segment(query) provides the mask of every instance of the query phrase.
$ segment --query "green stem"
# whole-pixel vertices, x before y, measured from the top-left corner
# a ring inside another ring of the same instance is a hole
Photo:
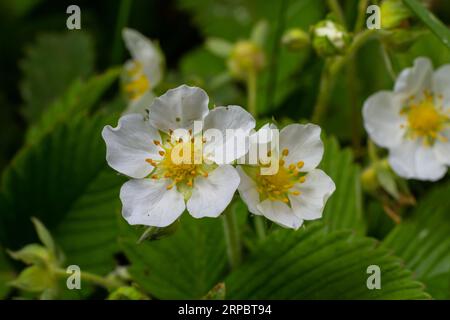
[[[256,233],[259,239],[260,240],[264,240],[266,237],[266,228],[264,218],[260,216],[254,216],[254,221],[255,225]]]
[[[99,286],[101,286],[109,290],[115,289],[120,287],[124,285],[120,282],[112,279],[108,279],[98,275],[84,271],[80,273],[80,275],[81,279]],[[66,278],[70,275],[65,271],[67,270],[60,268],[58,268],[53,271],[55,275],[62,278]]]
[[[368,139],[368,151],[370,160],[374,163],[376,163],[380,160],[379,159],[377,152],[377,148],[373,141],[370,139]]]
[[[349,101],[351,108],[352,130],[352,145],[356,155],[360,155],[361,145],[362,126],[361,121],[361,110],[360,110],[358,98],[360,90],[359,89],[359,84],[357,80],[357,72],[356,68],[355,59],[351,59],[348,64],[347,69],[347,82],[349,90],[348,92],[349,96]]]
[[[111,64],[115,65],[120,62],[122,53],[123,51],[122,38],[121,36],[122,30],[127,24],[132,4],[132,0],[121,0],[118,10],[118,17],[117,17],[115,33],[113,45],[111,53]]]
[[[368,0],[360,0],[358,6],[358,13],[354,29],[355,32],[359,32],[360,31],[364,28],[364,24],[366,20],[366,12],[369,2]]]
[[[388,73],[392,80],[395,82],[396,78],[396,75],[393,69],[392,62],[390,58],[389,54],[385,45],[381,43],[380,45],[380,49],[382,57]]]
[[[242,255],[242,250],[240,236],[237,221],[233,203],[231,203],[225,211],[223,215],[223,221],[225,237],[226,242],[227,246],[227,251],[231,268],[234,269],[241,263]]]
[[[318,95],[317,100],[312,118],[312,123],[320,124],[326,112],[329,98],[330,96],[330,90],[332,87],[332,82],[334,77],[331,76],[330,71],[331,60],[327,60],[322,71],[320,82]]]
[[[256,119],[257,117],[257,107],[256,103],[257,83],[257,76],[256,72],[250,72],[247,77],[247,93],[248,103],[247,101],[248,106],[248,110]]]
[[[337,19],[339,23],[345,26],[345,19],[343,11],[338,1],[339,0],[328,0],[327,2],[328,6],[332,12],[333,12]]]
[[[351,45],[346,52],[345,56],[332,59],[330,57],[326,62],[321,77],[318,97],[312,118],[313,122],[319,124],[321,123],[327,111],[329,98],[332,92],[336,76],[344,65],[350,60],[355,57],[357,52],[361,46],[370,40],[375,31],[373,30],[366,30],[356,35]]]

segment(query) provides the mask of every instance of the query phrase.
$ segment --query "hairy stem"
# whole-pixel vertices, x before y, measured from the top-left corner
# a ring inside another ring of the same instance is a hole
[[[124,285],[120,282],[113,279],[108,279],[104,277],[91,273],[83,271],[79,273],[81,279],[91,283],[105,288],[109,290],[115,289],[122,286]],[[65,271],[67,270],[60,268],[58,268],[54,270],[54,274],[61,278],[66,278],[70,275]]]
[[[230,265],[233,270],[241,263],[242,256],[242,252],[241,241],[237,222],[236,215],[233,204],[232,202],[225,211],[222,216],[224,228],[225,238],[227,246],[227,251]]]
[[[330,58],[326,61],[321,77],[319,91],[312,119],[314,123],[320,124],[326,114],[328,106],[328,102],[333,89],[336,76],[345,64],[354,57],[361,46],[371,39],[374,32],[373,30],[366,30],[356,35],[351,45],[343,57],[334,58]]]
[[[259,239],[260,240],[264,240],[266,237],[266,228],[264,218],[260,216],[254,216],[254,221],[255,225],[256,233]]]
[[[248,74],[247,79],[247,95],[248,100],[247,102],[248,106],[248,110],[256,119],[257,117],[257,106],[256,102],[257,92],[257,77],[256,72],[253,71]]]
[[[345,19],[343,11],[340,5],[338,0],[327,0],[327,4],[328,6],[335,16],[338,22],[344,26],[345,26]]]

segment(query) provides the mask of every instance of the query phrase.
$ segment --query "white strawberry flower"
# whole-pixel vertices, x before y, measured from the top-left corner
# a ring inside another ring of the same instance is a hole
[[[304,220],[312,220],[321,218],[323,210],[327,200],[335,190],[335,185],[331,178],[321,170],[316,168],[322,159],[324,148],[320,136],[321,128],[312,124],[303,125],[299,124],[291,124],[282,129],[279,135],[279,146],[277,147],[272,143],[271,151],[268,151],[268,156],[278,163],[278,171],[274,174],[263,175],[261,169],[269,166],[262,161],[257,165],[244,165],[237,167],[241,180],[238,190],[241,197],[248,207],[250,212],[256,215],[263,215],[268,219],[284,227],[298,229],[302,224]],[[258,133],[262,130],[273,129],[273,127],[264,126]]]
[[[428,58],[417,58],[413,67],[403,70],[397,79],[393,91],[380,91],[369,97],[366,101],[363,108],[364,125],[370,137],[377,145],[389,149],[388,161],[393,169],[399,176],[409,179],[427,180],[436,181],[444,176],[450,163],[450,65],[445,65],[433,72],[432,64]]]
[[[155,97],[152,90],[160,83],[163,73],[164,58],[158,46],[136,30],[125,28],[122,32],[124,42],[131,55],[132,59],[127,61],[125,64],[122,78],[124,90],[129,100],[129,105],[126,113],[131,113],[136,112],[143,113]]]
[[[255,125],[255,121],[251,115],[239,106],[218,107],[208,111],[209,98],[201,88],[182,86],[168,91],[160,97],[155,99],[149,109],[149,120],[145,120],[143,115],[131,114],[122,116],[117,127],[105,126],[102,133],[107,146],[107,162],[113,169],[132,178],[122,186],[120,196],[123,206],[122,214],[128,223],[160,227],[168,226],[178,218],[186,209],[195,218],[219,216],[229,204],[239,184],[240,178],[235,168],[228,163],[237,159],[248,151],[244,147],[236,149],[232,155],[227,152],[227,162],[220,161],[221,150],[229,150],[228,145],[234,136],[230,135],[223,141],[205,137],[210,128],[222,133],[229,129],[241,130],[247,137]],[[192,157],[187,157],[191,160],[199,155],[200,161],[182,163],[176,160],[175,156],[182,155],[182,150],[190,150]],[[193,131],[194,121],[201,121],[205,135]],[[188,135],[181,136],[175,135],[180,129],[185,131]],[[204,143],[203,148],[198,148],[198,141]]]

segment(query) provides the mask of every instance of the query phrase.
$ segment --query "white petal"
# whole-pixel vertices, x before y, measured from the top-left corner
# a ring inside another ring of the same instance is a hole
[[[229,165],[224,165],[217,168],[209,174],[206,178],[202,176],[195,178],[192,194],[187,203],[187,208],[190,214],[195,218],[210,217],[217,217],[224,211],[232,199],[235,192],[238,187],[240,180],[239,175],[233,167]]]
[[[258,204],[258,208],[266,218],[284,227],[289,228],[297,229],[303,224],[303,220],[296,215],[294,213],[290,207],[286,204],[280,201],[272,201],[266,198],[262,203]]]
[[[169,90],[163,95],[158,98],[156,98],[150,107],[150,123],[156,128],[162,131],[166,132],[180,128],[191,129],[195,120],[202,121],[208,112],[208,103],[209,99],[205,91],[200,88],[182,85],[174,89]]]
[[[443,95],[443,103],[444,107],[448,110],[450,109],[450,64],[448,64],[443,66],[436,70],[433,76],[433,93]]]
[[[314,169],[306,175],[306,180],[304,183],[295,185],[296,189],[301,192],[299,196],[289,195],[289,197],[293,211],[304,220],[312,220],[321,218],[326,203],[328,199],[336,189],[335,185],[331,178],[319,169]]]
[[[433,67],[431,61],[427,58],[422,57],[415,59],[413,68],[408,68],[402,71],[398,77],[395,86],[395,92],[401,94],[405,97],[412,95],[417,95],[422,94],[425,89],[431,89],[432,85]]]
[[[160,82],[162,75],[162,70],[163,58],[161,53],[158,47],[154,44],[147,38],[136,30],[126,28],[122,31],[122,35],[126,46],[134,60],[138,61],[143,65],[145,75],[147,76],[151,86],[154,87]]]
[[[157,130],[150,126],[148,122],[144,120],[143,115],[137,114],[131,114],[120,117],[118,127],[105,126],[102,132],[102,136],[105,141],[107,148],[106,160],[110,166],[119,172],[134,178],[142,178],[148,175],[154,168],[144,160],[150,158],[156,160],[161,158],[158,153],[159,149],[153,142],[155,140],[161,141],[160,135]]]
[[[320,162],[322,158],[324,150],[323,143],[320,138],[321,129],[319,126],[312,124],[300,125],[302,124],[291,124],[282,129],[280,133],[280,152],[285,149],[289,149],[289,153],[285,160],[286,166],[293,163],[295,164],[301,161],[305,162],[302,171],[308,171],[314,169]]]
[[[155,98],[154,92],[148,91],[141,97],[135,100],[132,100],[129,104],[127,108],[124,112],[124,114],[128,114],[137,113],[144,115],[147,115],[149,107]]]
[[[134,225],[136,224],[159,227],[165,227],[171,224],[182,214],[185,209],[185,204],[183,196],[174,188],[168,191],[166,187],[171,182],[162,180],[142,179],[138,180],[130,180],[123,185],[120,192],[120,198],[123,205],[122,214],[129,224]]]
[[[397,98],[394,93],[387,91],[380,91],[369,97],[365,102],[363,108],[363,116],[365,128],[372,140],[378,145],[384,147],[390,147],[398,145],[402,140],[404,134],[404,130],[401,126],[406,120],[399,114],[402,106],[401,101]]]
[[[257,209],[257,205],[260,203],[260,199],[259,194],[257,190],[257,186],[253,179],[252,179],[247,175],[242,167],[238,166],[236,169],[239,174],[240,178],[240,183],[238,188],[239,194],[241,198],[247,206],[250,212],[256,215],[261,215],[262,213]]]
[[[450,129],[448,129],[441,133],[447,140],[445,142],[443,141],[437,140],[435,143],[434,148],[433,148],[437,159],[442,163],[448,166],[450,166]]]
[[[219,164],[229,163],[245,155],[248,150],[248,138],[251,130],[255,128],[256,122],[252,115],[239,106],[228,106],[226,107],[217,107],[210,111],[204,120],[204,135],[207,140],[204,146],[204,153],[207,158]],[[221,133],[222,139],[209,139],[208,130],[215,130]]]
[[[389,155],[389,162],[393,170],[400,176],[409,179],[427,180],[434,181],[438,180],[444,176],[447,170],[446,166],[439,162],[432,148],[424,146],[420,141],[407,140],[395,148],[391,149]]]

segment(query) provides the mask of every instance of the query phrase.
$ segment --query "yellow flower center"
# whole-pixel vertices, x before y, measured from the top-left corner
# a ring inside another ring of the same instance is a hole
[[[126,70],[127,74],[127,82],[124,87],[124,91],[128,96],[130,100],[135,100],[139,98],[147,92],[150,88],[150,81],[144,73],[142,64],[138,61],[133,61],[131,67]]]
[[[248,168],[247,171],[254,179],[257,185],[257,190],[260,196],[260,201],[264,201],[265,199],[269,199],[273,201],[280,201],[289,204],[289,195],[301,195],[298,190],[293,189],[296,184],[305,182],[306,178],[305,173],[300,172],[300,169],[304,166],[304,162],[300,161],[296,164],[291,164],[287,167],[284,159],[289,153],[289,149],[283,149],[281,158],[279,160],[279,169],[274,175],[262,175],[259,168]]]
[[[436,139],[442,140],[446,140],[446,137],[441,134],[442,130],[449,125],[449,116],[445,114],[442,105],[442,96],[435,99],[434,95],[428,92],[424,92],[424,98],[417,103],[415,102],[410,102],[408,106],[401,111],[401,113],[406,115],[408,123],[407,128],[408,129],[407,134],[412,138],[422,138],[425,145],[432,145]]]
[[[214,165],[206,163],[203,160],[201,145],[193,138],[183,140],[182,138],[176,139],[168,138],[164,144],[156,140],[152,142],[161,148],[159,154],[163,157],[160,160],[146,159],[147,162],[155,168],[150,176],[153,179],[170,179],[171,183],[167,187],[168,191],[177,185],[178,190],[183,192],[187,189],[191,189],[194,183],[194,179],[198,176],[208,177],[209,172],[214,169]]]

